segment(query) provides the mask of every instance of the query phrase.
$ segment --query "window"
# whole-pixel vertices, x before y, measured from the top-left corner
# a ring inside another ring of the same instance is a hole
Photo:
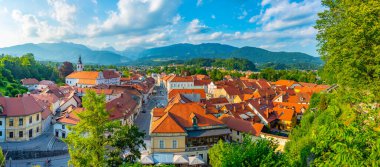
[[[29,124],[33,123],[32,122],[32,116],[30,116],[29,119]]]
[[[0,126],[2,126],[2,121],[0,121]]]
[[[13,132],[9,132],[9,138],[13,138]]]
[[[10,119],[9,122],[9,126],[13,126],[13,119]]]
[[[19,118],[19,126],[23,126],[23,118]]]
[[[62,125],[62,129],[65,129],[65,125]]]
[[[23,131],[19,131],[19,137],[22,138],[23,136]]]
[[[0,135],[2,138],[2,131],[0,131]]]
[[[238,130],[237,133],[238,136],[240,134]]]
[[[37,127],[36,130],[37,134],[39,131],[39,127]]]
[[[30,129],[29,132],[29,138],[32,138],[33,136],[33,129]]]
[[[173,148],[177,148],[178,147],[177,144],[177,140],[173,140],[173,144],[172,142]]]
[[[38,122],[39,120],[39,114],[37,114],[36,119]]]
[[[161,140],[159,142],[159,146],[162,150],[164,147],[164,142],[165,141]]]

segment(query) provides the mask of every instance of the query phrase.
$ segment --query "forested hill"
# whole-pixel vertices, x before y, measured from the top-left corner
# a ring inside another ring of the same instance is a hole
[[[75,63],[78,59],[79,55],[81,55],[84,62],[88,64],[102,64],[104,65],[115,64],[123,62],[129,62],[128,58],[122,56],[114,52],[105,50],[93,50],[83,45],[71,43],[62,42],[60,43],[44,43],[34,44],[30,43],[8,47],[0,49],[0,54],[7,54],[16,56],[20,56],[29,53],[33,53],[37,61],[49,61],[60,62],[69,61]]]
[[[204,44],[195,45],[191,44],[177,44],[168,46],[149,49],[141,52],[139,56],[141,58],[135,63],[146,64],[153,64],[167,61],[182,60],[187,60],[195,58],[230,58],[234,57],[247,59],[257,64],[273,63],[292,64],[298,64],[307,63],[317,65],[323,64],[319,57],[314,57],[304,53],[296,52],[272,52],[264,49],[253,47],[244,47],[240,48],[216,43],[206,43]]]

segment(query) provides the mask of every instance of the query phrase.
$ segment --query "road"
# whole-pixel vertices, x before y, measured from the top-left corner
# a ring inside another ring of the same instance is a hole
[[[158,95],[154,95],[150,96],[148,103],[143,106],[143,108],[146,112],[145,113],[141,112],[137,117],[134,122],[134,123],[139,129],[141,131],[145,132],[145,136],[144,140],[147,149],[141,149],[142,152],[144,152],[148,149],[150,148],[150,137],[149,133],[151,117],[151,113],[152,109],[158,105],[162,105],[166,106],[167,104],[166,92],[165,92],[163,88],[159,88],[157,89]]]
[[[38,158],[40,159],[35,159],[19,160],[15,160],[7,161],[6,164],[7,167],[30,167],[39,165],[39,166],[43,167],[47,166],[47,162],[46,164],[47,158]],[[67,165],[70,158],[68,154],[64,155],[52,157],[49,157],[50,161],[50,167],[65,167],[69,166]]]
[[[12,150],[12,151],[17,150],[21,150],[25,151],[30,150],[36,151],[34,150],[48,150],[48,147],[49,143],[53,144],[52,148],[50,149],[57,150],[61,150],[65,148],[67,146],[63,143],[59,141],[61,140],[56,139],[53,134],[53,127],[51,126],[48,130],[44,132],[39,136],[35,138],[28,141],[16,142],[4,142],[0,143],[1,148],[4,150]]]

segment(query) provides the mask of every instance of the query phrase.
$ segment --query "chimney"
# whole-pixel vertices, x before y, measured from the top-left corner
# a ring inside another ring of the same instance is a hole
[[[67,111],[65,114],[66,119],[67,118],[69,118],[69,113]]]
[[[236,106],[234,104],[233,109],[235,113],[236,111]]]
[[[124,93],[121,93],[120,97],[122,98]]]
[[[261,104],[261,99],[258,99],[258,104]]]

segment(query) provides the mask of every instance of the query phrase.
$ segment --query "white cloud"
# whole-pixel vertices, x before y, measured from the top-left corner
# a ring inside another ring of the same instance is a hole
[[[121,48],[127,48],[139,46],[140,48],[141,46],[148,47],[159,46],[165,44],[169,42],[170,38],[170,32],[163,32],[159,33],[155,33],[151,34],[134,36],[122,37],[122,39],[118,42],[115,43],[116,47]]]
[[[240,18],[240,20],[245,18],[248,14],[246,10],[243,10],[242,13],[238,18],[239,20]]]
[[[172,23],[174,25],[178,24],[181,20],[183,18],[178,14],[174,17],[173,16]]]
[[[179,0],[119,0],[117,6],[119,10],[110,12],[108,18],[100,24],[92,24],[88,26],[88,35],[91,36],[123,34],[124,33],[141,32],[145,33],[147,31],[158,27],[172,24],[173,19],[176,15],[177,8],[179,4]]]
[[[203,1],[201,0],[197,0],[197,2],[196,6],[201,6],[203,3]]]
[[[68,26],[72,26],[75,19],[76,8],[75,5],[71,5],[67,3],[66,4],[66,0],[48,0],[48,4],[53,8],[52,17],[56,20],[63,25]]]
[[[271,31],[284,29],[293,27],[298,26],[310,26],[314,23],[317,18],[317,13],[321,11],[323,8],[320,1],[310,0],[306,0],[299,2],[290,2],[287,0],[263,0],[261,4],[263,9],[259,15],[254,16],[250,18],[249,22],[261,24],[266,31]],[[288,10],[292,10],[291,12]]]
[[[209,27],[204,24],[200,23],[199,19],[193,19],[189,24],[186,30],[186,34],[193,34],[204,33],[208,31],[209,29]]]
[[[213,13],[211,16],[212,19],[216,19],[216,17]]]

